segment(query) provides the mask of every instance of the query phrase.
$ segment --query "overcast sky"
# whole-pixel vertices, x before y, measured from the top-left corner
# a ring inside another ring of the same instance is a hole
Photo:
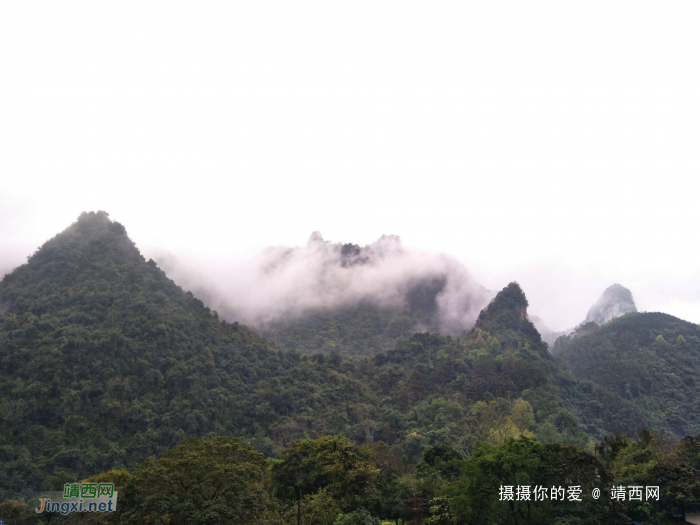
[[[521,282],[535,312],[556,330],[575,325],[606,286],[616,281],[632,289],[640,309],[665,311],[700,323],[699,207],[700,139],[700,1],[477,2],[346,1],[293,2],[11,1],[0,2],[0,270],[22,262],[36,247],[75,220],[81,211],[103,209],[119,220],[146,255],[159,249],[195,257],[226,260],[246,257],[267,245],[301,245],[317,229],[329,240],[368,244],[383,234],[398,234],[410,248],[447,253],[461,260],[486,287],[497,290],[513,279]]]

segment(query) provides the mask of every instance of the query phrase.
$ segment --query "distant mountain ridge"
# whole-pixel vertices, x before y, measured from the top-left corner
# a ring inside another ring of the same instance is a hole
[[[585,320],[576,327],[561,331],[555,331],[550,329],[541,318],[532,315],[531,319],[540,332],[544,341],[552,348],[554,347],[556,342],[559,337],[566,336],[577,332],[584,326],[589,323],[594,323],[601,326],[616,318],[631,312],[638,312],[630,290],[621,285],[616,283],[607,288],[601,295],[597,301],[590,307]]]
[[[250,325],[284,348],[305,353],[326,353],[334,351],[346,355],[372,355],[390,349],[398,339],[419,332],[427,331],[448,335],[460,335],[473,327],[479,313],[494,295],[475,280],[461,263],[445,255],[417,252],[404,248],[398,236],[386,235],[366,246],[328,241],[318,232],[314,232],[305,246],[268,248],[260,254],[259,271],[255,277],[259,295],[272,294],[275,300],[258,315],[250,315],[245,305],[231,304],[231,296],[222,298],[222,315],[227,318],[248,320]]]

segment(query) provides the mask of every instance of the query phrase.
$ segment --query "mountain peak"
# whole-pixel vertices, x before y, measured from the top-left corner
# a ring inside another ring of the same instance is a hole
[[[124,290],[137,286],[137,276],[151,269],[120,223],[111,220],[106,212],[83,212],[70,226],[46,242],[28,259],[27,263],[16,268],[0,282],[0,300],[7,310],[19,314],[26,311],[45,312],[75,306],[94,311],[95,307],[85,300],[85,295],[92,294],[110,293],[117,288]]]
[[[528,302],[524,292],[517,282],[511,282],[496,295],[486,308],[481,311],[476,323],[476,328],[484,330],[490,333],[500,333],[498,337],[501,342],[514,347],[520,347],[521,343],[528,343],[530,347],[536,349],[541,356],[547,354],[546,347],[539,333],[529,318],[527,310]]]
[[[110,219],[108,213],[102,210],[94,212],[82,212],[76,221],[69,227],[63,233],[73,230],[84,234],[103,235],[108,233],[110,234],[126,236],[126,230],[123,225]]]
[[[517,282],[511,282],[506,287],[499,291],[489,304],[480,313],[478,318],[477,325],[488,325],[494,323],[504,323],[511,328],[515,328],[520,322],[527,319],[527,312],[528,302],[526,297],[520,286]]]
[[[599,325],[603,325],[613,319],[631,312],[638,312],[630,290],[621,285],[616,283],[606,289],[595,304],[589,310],[586,318],[585,323],[594,322]]]
[[[50,261],[66,261],[87,255],[99,258],[119,256],[119,257],[140,258],[140,254],[134,244],[129,238],[123,225],[110,219],[108,213],[103,211],[83,212],[74,223],[41,246],[29,259],[29,265],[41,264]]]

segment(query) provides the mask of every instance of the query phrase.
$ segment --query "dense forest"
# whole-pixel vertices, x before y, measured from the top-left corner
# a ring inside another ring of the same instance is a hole
[[[414,466],[380,442],[357,445],[339,435],[299,440],[282,450],[279,459],[268,459],[244,441],[222,437],[188,439],[156,458],[149,458],[132,471],[113,470],[88,477],[84,482],[113,482],[120,497],[115,512],[62,514],[58,512],[35,514],[36,500],[5,499],[0,505],[0,514],[13,525],[58,524],[145,524],[234,523],[277,525],[298,523],[318,525],[370,525],[423,523],[437,525],[475,524],[492,525],[605,525],[628,522],[662,524],[687,523],[672,516],[683,516],[685,509],[696,507],[700,494],[700,438],[688,438],[672,444],[644,431],[636,442],[620,435],[609,436],[590,453],[577,447],[543,443],[532,437],[509,438],[497,445],[479,441],[468,458],[447,445],[427,446]],[[61,490],[61,479],[52,479],[51,488]],[[657,496],[647,493],[647,487],[660,488]],[[511,488],[515,497],[501,496]],[[594,497],[595,489],[600,489],[600,497]],[[638,499],[633,488],[640,490]]]
[[[302,281],[295,294],[277,296],[280,306],[263,321],[251,319],[256,330],[283,348],[303,353],[336,352],[344,356],[374,355],[392,349],[399,339],[424,331],[456,336],[462,335],[467,327],[471,327],[479,312],[495,295],[475,281],[462,265],[444,256],[419,254],[404,249],[397,236],[382,236],[378,241],[363,247],[350,243],[331,243],[315,232],[304,247],[267,250],[258,264],[263,277],[257,283],[262,287],[289,289],[289,281]],[[237,311],[229,308],[225,300],[220,300],[223,316],[238,321]],[[291,272],[301,266],[305,268],[305,272]]]
[[[527,298],[517,283],[508,284],[481,312],[473,329],[455,338],[427,332],[413,333],[416,319],[428,312],[434,289],[417,289],[414,310],[399,314],[362,304],[331,315],[321,312],[302,323],[276,327],[284,348],[237,323],[225,322],[193,295],[180,289],[152,260],[145,261],[120,224],[101,212],[84,214],[0,282],[0,502],[0,519],[15,512],[16,521],[36,522],[22,500],[25,489],[44,490],[91,477],[112,480],[121,487],[119,512],[107,518],[122,523],[293,523],[376,523],[379,518],[415,523],[614,523],[627,519],[676,514],[700,501],[698,439],[667,440],[697,434],[698,388],[691,377],[698,358],[700,327],[660,314],[630,314],[600,327],[586,325],[557,344],[553,356],[527,316]],[[572,471],[587,490],[596,482],[661,485],[661,475],[676,487],[658,505],[611,502],[609,497],[596,502],[498,502],[499,484],[570,485]],[[173,475],[198,480],[195,488],[171,488]]]
[[[265,336],[284,349],[293,350],[303,353],[337,353],[345,357],[367,355],[373,355],[391,350],[400,339],[408,337],[424,328],[423,319],[414,313],[394,308],[382,307],[370,301],[365,301],[357,304],[330,309],[317,308],[306,312],[298,318],[281,318],[269,323],[261,332]]]
[[[630,401],[643,412],[648,419],[650,426],[671,436],[681,437],[700,433],[700,389],[697,383],[697,373],[700,368],[700,326],[660,313],[629,313],[600,326],[594,323],[586,324],[571,335],[558,339],[553,351],[554,355],[569,367],[576,377],[591,381],[613,394]]]

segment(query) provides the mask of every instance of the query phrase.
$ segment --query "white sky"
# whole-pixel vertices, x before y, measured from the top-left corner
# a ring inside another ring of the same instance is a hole
[[[12,1],[0,2],[0,266],[14,265],[86,210],[104,209],[124,225],[144,252],[158,248],[199,257],[237,258],[268,245],[302,245],[315,229],[331,240],[366,244],[386,233],[400,234],[406,245],[423,250],[445,252],[462,260],[485,286],[496,290],[516,278],[524,287],[534,312],[556,329],[574,326],[605,287],[616,281],[632,289],[640,309],[665,311],[695,322],[700,322],[699,214],[700,123],[700,1],[477,2],[347,1],[294,2]]]

